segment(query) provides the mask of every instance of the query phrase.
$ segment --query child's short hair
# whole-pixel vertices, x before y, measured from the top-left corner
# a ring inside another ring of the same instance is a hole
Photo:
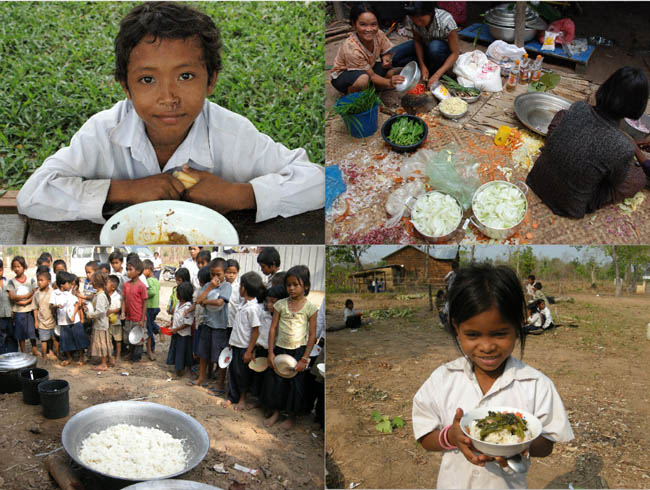
[[[129,254],[130,256],[131,257],[127,259],[127,268],[130,264],[138,273],[138,274],[142,274],[143,270],[144,270],[144,266],[138,255],[132,256]]]
[[[532,274],[528,276],[528,279],[533,281],[534,283],[535,279],[535,275],[532,275]]]
[[[254,297],[259,301],[263,301],[264,297],[266,293],[263,281],[260,275],[255,272],[251,271],[242,275],[240,279],[240,284],[244,289],[248,295]]]
[[[345,307],[351,309],[354,305],[352,299],[347,299],[345,302]]]
[[[280,267],[281,263],[279,252],[273,247],[264,247],[260,252],[257,258],[257,264],[263,264],[267,266],[273,266]]]
[[[44,257],[41,255],[37,260],[37,266],[40,266],[47,262],[48,263],[52,262],[46,257]]]
[[[188,269],[183,267],[180,267],[175,273],[175,277],[176,279],[180,278],[182,282],[189,282],[191,281],[191,277]]]
[[[60,259],[56,259],[52,264],[52,270],[55,271],[59,266],[63,266],[63,270],[67,270],[67,266],[64,260]]]
[[[98,264],[98,270],[106,272],[108,275],[110,272],[110,264],[106,263],[102,263]]]
[[[111,263],[115,260],[119,260],[121,262],[123,261],[124,257],[121,251],[119,250],[115,250],[109,254],[108,258],[108,262]]]
[[[280,285],[284,286],[284,284],[287,273],[286,271],[282,271],[273,275],[271,279],[271,285],[274,286]]]
[[[153,262],[151,260],[147,259],[146,258],[143,262],[143,269],[149,270],[149,271],[153,272],[154,268]]]
[[[286,273],[284,280],[284,284],[286,289],[286,284],[289,277],[294,277],[298,279],[298,280],[304,288],[305,296],[309,295],[310,287],[310,272],[307,266],[302,265],[298,265],[290,268]]]
[[[14,256],[11,262],[11,267],[13,268],[14,263],[19,263],[23,269],[27,269],[27,264],[25,258],[22,256]]]
[[[283,299],[288,297],[288,295],[286,289],[283,285],[276,285],[278,286],[273,286],[267,290],[266,295],[267,299],[269,297],[278,299]]]
[[[206,284],[211,281],[210,267],[209,266],[205,266],[198,271],[197,277],[199,281],[200,285],[202,285]]]
[[[72,283],[77,278],[74,275],[66,271],[60,271],[56,273],[56,283],[57,287],[61,287],[63,285],[67,283]]]
[[[136,252],[131,252],[127,254],[126,259],[127,264],[129,261],[130,260],[134,258],[139,258],[137,259],[141,260],[139,254]]]
[[[42,258],[51,263],[53,258],[51,254],[48,252],[42,252],[39,258]]]
[[[40,266],[37,268],[36,275],[37,278],[42,276],[46,277],[48,281],[51,281],[51,275],[48,267],[46,266]]]
[[[456,327],[475,316],[496,306],[503,320],[513,326],[520,341],[522,356],[524,351],[525,333],[523,327],[525,320],[526,303],[523,291],[516,274],[512,269],[506,266],[493,266],[489,264],[478,264],[459,269],[448,294],[449,312],[449,320],[447,328],[459,348]]]
[[[211,259],[211,252],[208,250],[200,250],[197,255],[195,260],[198,262],[199,261],[203,261],[207,263],[209,263]]]
[[[146,2],[134,8],[122,19],[119,31],[115,39],[115,79],[119,82],[127,82],[128,63],[132,50],[147,36],[153,36],[153,43],[160,39],[185,39],[197,37],[201,44],[209,80],[221,70],[221,43],[220,32],[210,17],[192,7],[176,2]]]
[[[221,268],[225,273],[225,271],[227,267],[227,262],[224,258],[217,257],[209,262],[209,268]]]
[[[105,289],[106,283],[108,279],[108,274],[102,271],[98,271],[93,275],[92,282],[93,286],[97,285],[101,289]]]
[[[540,298],[535,301],[536,306],[539,308],[540,305],[545,303],[545,300]]]
[[[117,275],[112,274],[108,276],[108,282],[112,283],[115,286],[116,290],[119,286],[119,283],[120,281]]]
[[[233,259],[228,259],[226,262],[226,268],[234,267],[238,271],[240,270],[240,266],[237,260]]]
[[[176,289],[176,294],[178,299],[182,301],[192,301],[193,291],[194,289],[191,283],[187,281],[183,281]]]
[[[533,287],[538,290],[541,290],[542,289],[542,285],[541,282],[536,282]]]
[[[93,261],[90,261],[85,264],[85,268],[90,268],[94,271],[92,272],[96,272],[99,267],[99,265],[97,261],[91,260]]]

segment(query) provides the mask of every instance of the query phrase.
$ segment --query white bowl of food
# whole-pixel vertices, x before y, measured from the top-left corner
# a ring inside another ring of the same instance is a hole
[[[238,233],[232,224],[221,214],[205,206],[185,201],[163,200],[136,204],[120,211],[111,217],[103,227],[100,233],[100,244],[107,245],[130,245],[179,244],[218,245],[222,244],[235,245],[239,244]]]
[[[461,419],[460,424],[464,434],[470,438],[474,447],[482,453],[488,456],[509,458],[521,453],[529,447],[532,442],[541,434],[542,428],[540,420],[532,414],[522,409],[504,406],[495,407],[479,407],[465,413]]]
[[[444,116],[449,119],[459,119],[463,117],[468,111],[469,106],[466,101],[459,97],[449,97],[440,102],[438,106],[440,113]]]

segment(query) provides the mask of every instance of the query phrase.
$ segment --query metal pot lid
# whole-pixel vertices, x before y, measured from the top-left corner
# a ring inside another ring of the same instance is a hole
[[[515,23],[515,14],[514,10],[510,11],[504,8],[497,7],[487,11],[485,14],[486,21],[494,24],[501,25],[505,27],[514,27]],[[526,23],[536,24],[539,17],[534,11],[527,9],[526,14]]]
[[[18,352],[14,352],[0,355],[0,372],[6,372],[24,368],[36,366],[37,360],[36,356],[29,354]]]

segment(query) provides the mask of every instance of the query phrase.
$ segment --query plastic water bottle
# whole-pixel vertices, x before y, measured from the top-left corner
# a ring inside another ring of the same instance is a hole
[[[508,79],[506,83],[506,87],[505,87],[507,91],[512,92],[515,88],[518,82],[520,71],[520,60],[516,60],[515,65],[510,72]]]
[[[530,70],[533,63],[529,58],[528,54],[525,53],[521,62],[520,67],[520,71],[519,84],[528,84],[530,77]]]

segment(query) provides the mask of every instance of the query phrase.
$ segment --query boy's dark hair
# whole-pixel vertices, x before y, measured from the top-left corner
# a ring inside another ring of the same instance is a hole
[[[188,39],[197,36],[201,44],[209,80],[221,70],[221,40],[219,30],[209,16],[189,6],[174,2],[145,2],[131,10],[121,21],[119,31],[114,41],[115,53],[115,79],[119,82],[127,83],[128,62],[132,51],[146,36],[153,36],[152,44],[160,39]]]
[[[257,260],[257,264],[263,264],[267,266],[273,266],[280,267],[281,263],[280,255],[276,248],[272,247],[264,247],[258,255]]]
[[[227,267],[227,262],[224,258],[217,257],[209,262],[209,268],[221,268],[225,273],[225,271]]]
[[[56,259],[52,264],[52,268],[53,272],[58,266],[63,265],[65,271],[66,269],[67,271],[67,266],[64,260],[60,259]]]
[[[302,265],[296,265],[298,266],[291,267],[286,273],[284,280],[284,285],[286,289],[286,283],[289,277],[295,277],[301,283],[304,288],[306,297],[309,293],[310,289],[310,271],[306,266]]]
[[[532,274],[528,276],[528,279],[533,281],[534,282],[536,278],[535,279],[535,275],[532,275]]]
[[[184,282],[189,282],[191,281],[191,277],[188,269],[187,268],[181,267],[175,273],[175,278],[179,278]]]
[[[532,286],[537,290],[541,290],[542,288],[543,287],[541,282],[537,282]]]
[[[42,252],[39,258],[41,258],[45,259],[49,262],[51,263],[53,258],[51,254],[48,252]]]
[[[211,259],[211,252],[208,250],[200,250],[197,255],[195,259],[197,263],[200,260],[209,263]]]
[[[422,1],[411,1],[404,6],[404,10],[407,15],[412,16],[419,16],[423,15],[434,14],[435,10],[436,2]]]
[[[275,273],[271,279],[271,286],[275,286],[280,285],[284,286],[284,282],[286,277],[287,272],[285,271]]]
[[[610,117],[616,119],[629,118],[635,120],[639,119],[645,112],[649,93],[649,84],[648,79],[644,72],[637,68],[627,66],[619,69],[610,76],[600,87],[596,93],[596,109],[600,110]]]
[[[258,301],[262,302],[265,296],[266,296],[266,292],[263,281],[260,275],[255,272],[251,271],[242,275],[240,279],[240,284],[244,289],[249,296],[254,296]]]
[[[522,357],[525,343],[525,332],[523,328],[525,320],[526,303],[523,291],[515,272],[507,266],[493,266],[489,264],[477,264],[460,269],[448,293],[449,313],[449,320],[446,327],[460,350],[455,326],[459,325],[479,314],[496,307],[504,321],[512,325],[520,342]]]
[[[139,258],[137,259],[141,260],[139,254],[136,252],[131,252],[127,254],[126,259],[127,264],[129,260],[135,258]]]
[[[226,268],[233,267],[235,267],[238,272],[240,270],[240,266],[237,260],[233,259],[228,259],[226,262]]]
[[[345,302],[345,307],[348,308],[355,306],[352,300],[353,299],[347,299]]]
[[[37,266],[41,266],[42,265],[46,262],[50,262],[51,261],[47,259],[47,257],[40,256],[37,260]]]
[[[118,276],[112,274],[108,276],[108,281],[112,283],[113,283],[116,288],[119,286],[119,281],[120,283]]]
[[[539,306],[543,303],[545,303],[544,299],[542,299],[540,298],[535,301],[536,306],[539,308]]]
[[[108,279],[108,274],[102,271],[98,271],[93,275],[93,279],[92,280],[93,284],[97,284],[100,285],[101,289],[105,289],[105,286]]]
[[[90,261],[85,264],[85,268],[91,267],[90,268],[94,271],[92,272],[96,272],[99,266],[97,261],[91,260],[93,261]]]
[[[178,299],[182,301],[192,301],[193,291],[194,289],[191,283],[187,281],[183,281],[176,289],[176,294]]]
[[[279,299],[283,299],[288,297],[288,295],[286,289],[283,285],[276,285],[268,289],[265,296]]]
[[[199,281],[200,285],[202,285],[206,284],[211,281],[210,267],[209,266],[205,266],[198,271],[197,277]]]
[[[154,266],[152,261],[148,259],[145,259],[143,262],[143,269],[149,270],[152,272],[153,272]]]
[[[50,269],[45,266],[39,266],[39,268],[37,268],[36,275],[37,278],[41,276],[42,276],[46,277],[48,281],[51,281],[51,275],[49,270]],[[41,267],[45,267],[42,270]]]
[[[60,271],[56,273],[56,285],[60,288],[63,284],[75,282],[76,276],[66,271]]]
[[[132,256],[129,253],[129,258],[127,258],[127,266],[130,265],[139,273],[137,274],[142,274],[143,270],[144,270],[144,266],[138,255]]]
[[[109,254],[108,258],[108,262],[111,263],[115,260],[118,260],[123,261],[124,257],[121,251],[119,250],[115,250]]]
[[[16,256],[12,258],[11,265],[13,269],[13,266],[14,262],[18,262],[22,267],[23,269],[27,269],[27,264],[25,258],[22,256]]]
[[[106,272],[108,275],[110,272],[110,264],[105,263],[102,263],[98,264],[98,270]]]
[[[379,16],[377,12],[372,5],[366,2],[355,2],[351,8],[349,16],[351,25],[354,27],[358,19],[363,13],[372,13],[379,21]]]

